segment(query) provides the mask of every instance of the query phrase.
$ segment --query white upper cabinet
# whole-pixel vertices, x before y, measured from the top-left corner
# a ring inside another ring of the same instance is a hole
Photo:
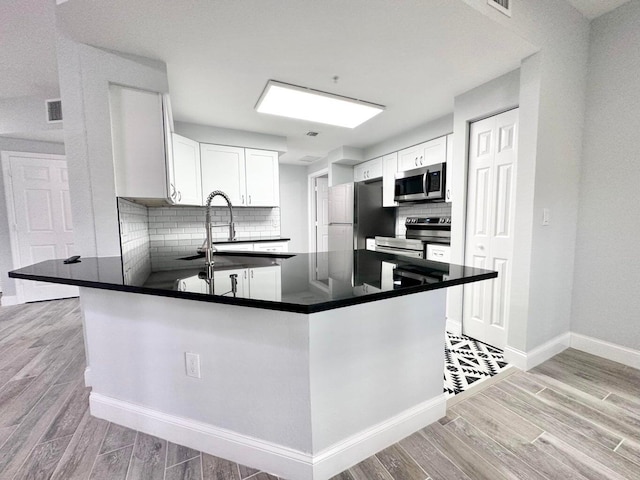
[[[229,197],[233,206],[246,206],[245,159],[244,148],[223,146],[208,144],[201,144],[202,202],[203,206],[209,194],[215,190],[220,190],[226,193]],[[213,199],[212,206],[223,206],[227,204],[222,197],[218,196]]]
[[[379,157],[360,164],[359,164],[354,167],[354,181],[357,182],[364,181],[372,179],[380,178],[383,174],[382,157]]]
[[[188,205],[202,205],[202,183],[200,153],[200,147],[199,143],[176,134],[172,134],[172,147],[173,155],[169,167],[170,178],[169,187],[169,196],[175,204]]]
[[[215,190],[221,190],[229,196],[233,206],[274,207],[279,205],[279,179],[278,156],[276,152],[206,144],[201,144],[202,196],[204,205],[209,194]],[[227,205],[221,197],[216,197],[212,204],[218,206]]]
[[[446,161],[446,135],[421,144],[402,150],[398,153],[399,171],[409,170],[426,166],[438,163],[442,163]]]
[[[168,199],[168,184],[165,148],[165,135],[162,94],[155,92],[151,92],[114,85],[110,85],[109,93],[116,196],[135,198]]]
[[[382,157],[383,177],[383,207],[394,207],[398,205],[398,203],[394,201],[395,187],[395,175],[398,170],[398,153],[394,151],[394,153],[386,155]]]
[[[270,207],[279,206],[279,179],[278,156],[277,152],[251,149],[245,149],[246,195],[247,193],[246,205],[255,207],[260,206]]]

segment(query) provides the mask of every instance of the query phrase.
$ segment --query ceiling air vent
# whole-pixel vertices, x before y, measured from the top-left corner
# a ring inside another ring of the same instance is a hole
[[[507,16],[511,17],[511,4],[512,0],[487,0],[488,4]]]
[[[320,133],[318,132],[313,131],[309,131],[305,134],[308,136],[314,137],[318,135]]]
[[[62,122],[62,114],[61,99],[54,99],[52,100],[46,100],[47,119],[47,123],[58,123]]]

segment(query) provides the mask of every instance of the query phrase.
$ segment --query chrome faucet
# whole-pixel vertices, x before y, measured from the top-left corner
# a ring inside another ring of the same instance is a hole
[[[206,236],[205,242],[202,248],[205,251],[207,271],[211,278],[213,270],[212,268],[214,263],[213,258],[213,253],[218,250],[213,245],[213,239],[211,231],[212,227],[217,226],[229,226],[229,236],[228,241],[234,241],[236,237],[232,206],[231,202],[227,194],[219,190],[216,190],[211,192],[207,198],[206,205],[206,216],[205,220]],[[222,196],[225,200],[228,206],[230,219],[228,224],[222,224],[212,225],[211,220],[211,203],[216,196]]]

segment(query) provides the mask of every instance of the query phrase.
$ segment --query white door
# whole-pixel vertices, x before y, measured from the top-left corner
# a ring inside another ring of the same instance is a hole
[[[246,206],[244,148],[222,146],[209,144],[201,144],[201,165],[203,205],[211,191],[220,190],[227,194],[234,206]],[[218,196],[213,199],[212,206],[226,206],[224,199]]]
[[[245,149],[245,159],[247,206],[279,206],[279,179],[278,156],[278,152],[249,149]]]
[[[323,176],[315,179],[316,203],[316,252],[324,252],[328,251],[328,243],[329,211],[329,196],[328,177]]]
[[[13,223],[12,246],[14,250],[14,267],[18,268],[46,260],[67,258],[75,253],[68,181],[67,163],[64,156],[15,153],[3,154],[3,165],[9,174],[10,184],[7,194],[7,204],[9,219]],[[48,283],[28,281],[19,281],[18,292],[19,300],[27,302],[79,296],[77,287]]]
[[[465,255],[465,265],[499,271],[497,279],[465,285],[463,311],[463,331],[466,335],[499,348],[504,348],[506,344],[506,331],[509,315],[509,303],[513,248],[513,232],[515,205],[515,184],[517,161],[518,110],[516,109],[472,124],[470,131],[469,167]]]
[[[189,205],[202,205],[202,177],[201,172],[200,149],[199,143],[176,134],[172,134],[172,143],[173,155],[172,159],[173,181],[171,187],[175,190],[170,193],[176,204]]]

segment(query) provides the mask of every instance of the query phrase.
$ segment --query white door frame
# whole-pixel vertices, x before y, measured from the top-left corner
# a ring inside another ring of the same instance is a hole
[[[471,149],[471,128],[472,124],[516,110],[519,110],[520,104],[505,108],[499,109],[492,113],[483,115],[469,119],[465,123],[465,138],[466,144],[464,162],[464,188],[460,196],[460,201],[463,201],[464,214],[463,219],[463,232],[464,232],[462,245],[463,265],[467,265],[466,249],[469,233],[467,228],[468,208],[468,193],[470,177],[469,178],[470,169],[469,169]],[[454,334],[464,334],[464,323],[465,313],[464,309],[465,293],[465,289],[460,286],[460,296],[455,298],[460,301],[460,320],[459,329],[457,323]],[[508,336],[510,324],[509,318],[505,318],[505,341],[504,350],[506,351],[508,347]],[[517,194],[517,190],[514,195],[513,209],[516,213]],[[519,169],[516,168],[513,180],[514,184],[516,184]],[[516,133],[516,142],[519,142],[519,138],[520,128]],[[518,111],[518,123],[520,119],[520,115]]]
[[[37,155],[40,158],[52,160],[62,160],[66,161],[66,155],[48,154],[32,152],[1,151],[0,156],[2,168],[9,228],[10,245],[12,257],[12,269],[16,269],[20,267],[19,248],[18,250],[19,241],[16,228],[17,222],[15,211],[14,195],[10,164],[10,157],[15,157],[32,158]],[[16,286],[16,294],[15,298],[7,297],[6,302],[4,295],[2,305],[21,304],[25,303],[23,285],[23,281],[18,279],[14,279]]]
[[[322,292],[327,293],[329,292],[329,287],[321,282],[317,281],[315,276],[316,266],[315,262],[316,260],[315,255],[317,252],[317,237],[315,227],[315,219],[317,210],[315,188],[315,180],[320,177],[324,176],[328,176],[328,167],[309,174],[308,175],[308,204],[309,208],[308,215],[308,229],[309,233],[308,237],[309,241],[309,280],[311,285],[312,285]]]
[[[317,251],[315,225],[315,216],[317,208],[316,204],[315,185],[315,179],[327,175],[328,177],[328,168],[325,168],[318,171],[308,174],[308,195],[309,199],[308,203],[309,207],[308,217],[309,245],[309,253],[314,253]]]

